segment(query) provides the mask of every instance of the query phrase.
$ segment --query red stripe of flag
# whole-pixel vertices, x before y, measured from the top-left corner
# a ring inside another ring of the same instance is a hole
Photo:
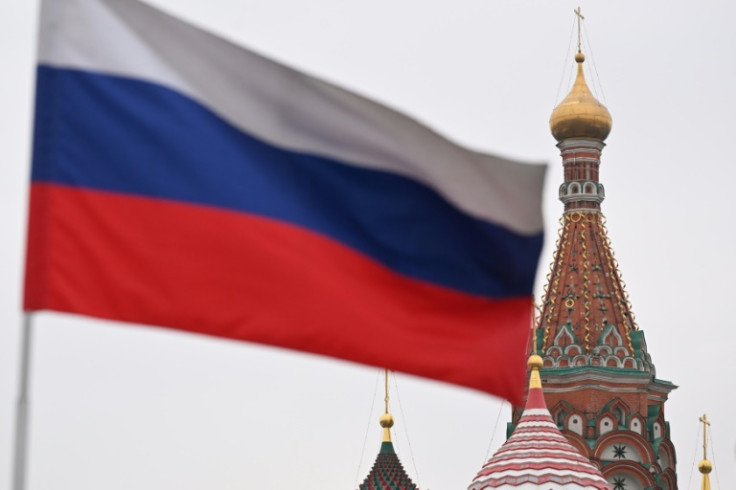
[[[530,298],[495,300],[467,295],[398,275],[389,269],[336,242],[299,227],[242,213],[168,201],[36,183],[32,187],[26,280],[25,310],[49,309],[137,323],[166,326],[194,332],[297,349],[380,366],[478,389],[520,402],[524,383],[524,354],[528,330],[511,327],[530,323]]]

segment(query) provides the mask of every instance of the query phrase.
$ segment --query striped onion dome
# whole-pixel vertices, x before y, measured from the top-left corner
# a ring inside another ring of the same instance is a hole
[[[546,490],[611,489],[599,470],[570,444],[554,423],[544,399],[539,371],[542,365],[542,359],[534,354],[528,361],[531,372],[528,396],[525,409],[512,435],[504,444],[485,464],[467,490],[500,489],[542,489]]]

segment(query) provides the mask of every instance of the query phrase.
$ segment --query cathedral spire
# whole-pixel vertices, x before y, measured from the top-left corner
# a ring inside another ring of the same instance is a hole
[[[586,83],[583,68],[585,57],[582,51],[580,32],[583,17],[579,7],[575,12],[578,23],[578,52],[574,55],[577,66],[577,77],[568,95],[553,111],[550,120],[551,132],[558,142],[564,170],[564,180],[559,189],[559,197],[564,206],[561,231],[555,258],[546,288],[539,325],[540,329],[542,355],[545,359],[545,367],[563,367],[585,365],[628,368],[647,372],[652,370],[643,344],[632,333],[637,329],[628,299],[608,237],[604,219],[600,211],[605,195],[605,189],[599,178],[600,159],[605,140],[612,126],[612,120],[607,108],[593,96]],[[609,349],[598,348],[603,344],[609,345]]]
[[[390,430],[394,424],[394,420],[389,411],[389,371],[385,368],[384,373],[384,412],[380,417],[379,421],[382,428],[382,440],[379,453],[370,472],[359,486],[357,490],[418,490],[417,486],[407,475],[394,449]]]
[[[614,490],[626,490],[632,488],[658,488],[677,489],[675,450],[670,439],[669,424],[665,418],[665,403],[670,392],[676,388],[672,383],[658,379],[642,331],[637,326],[607,231],[601,207],[606,194],[599,177],[602,151],[612,126],[612,120],[607,108],[593,96],[585,79],[581,31],[582,13],[577,9],[579,36],[578,50],[574,57],[578,73],[569,93],[550,116],[550,128],[560,150],[565,177],[559,189],[559,197],[564,205],[559,236],[535,331],[537,339],[529,353],[538,353],[545,386],[545,398],[556,426],[567,438],[569,442],[597,466]],[[515,407],[509,432],[519,427],[524,419],[522,408]],[[537,391],[530,386],[529,399]]]
[[[565,182],[560,188],[559,195],[567,211],[579,209],[588,210],[599,210],[605,195],[604,189],[598,178],[601,151],[612,126],[612,118],[607,108],[594,97],[586,83],[583,66],[586,57],[582,52],[580,33],[580,26],[583,18],[579,8],[574,12],[578,17],[578,51],[574,58],[577,65],[577,77],[568,95],[553,111],[550,117],[550,127],[552,134],[558,142],[563,160]]]
[[[698,470],[702,475],[701,490],[711,490],[709,475],[713,468],[712,463],[707,458],[707,429],[710,425],[710,421],[708,421],[706,413],[698,419],[703,425],[703,458],[698,466]]]

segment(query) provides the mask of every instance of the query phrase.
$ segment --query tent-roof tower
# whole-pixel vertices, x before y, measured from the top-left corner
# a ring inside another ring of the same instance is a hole
[[[675,451],[670,439],[670,428],[665,416],[665,402],[675,385],[657,378],[643,332],[637,325],[609,238],[601,208],[606,192],[599,178],[602,151],[613,124],[608,110],[592,94],[586,82],[583,68],[585,59],[579,44],[576,56],[577,76],[569,95],[555,108],[550,119],[550,127],[561,153],[565,181],[559,186],[559,198],[564,204],[558,241],[536,327],[536,340],[530,351],[540,353],[543,365],[541,372],[547,404],[557,426],[573,445],[598,466],[614,490],[677,489]],[[522,411],[518,407],[514,412],[509,430],[521,423]]]

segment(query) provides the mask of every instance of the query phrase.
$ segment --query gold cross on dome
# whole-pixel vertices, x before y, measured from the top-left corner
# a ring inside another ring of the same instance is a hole
[[[581,12],[581,7],[576,8],[574,12],[578,18],[577,20],[578,28],[578,53],[581,53],[581,21],[585,19]]]
[[[707,426],[711,425],[710,421],[708,421],[707,416],[705,413],[703,416],[699,418],[699,421],[703,423],[703,449],[704,453],[703,459],[707,459],[707,451],[706,453],[707,445],[707,439],[706,434],[707,430]]]

